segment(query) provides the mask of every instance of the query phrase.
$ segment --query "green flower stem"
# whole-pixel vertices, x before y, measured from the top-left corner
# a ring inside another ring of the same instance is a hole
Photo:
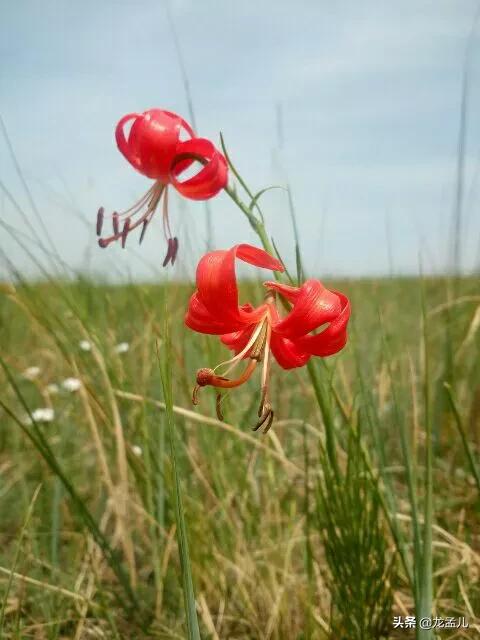
[[[336,441],[334,427],[331,413],[328,398],[314,362],[311,359],[307,364],[307,368],[309,375],[322,416],[325,426],[326,443],[327,455],[337,477],[339,473],[335,442]],[[259,238],[265,250],[272,255],[276,254],[274,247],[267,233],[264,223],[253,212],[252,208],[247,205],[238,195],[235,189],[228,185],[225,189],[226,192],[247,218],[252,228]],[[283,279],[280,273],[274,272],[276,281],[282,281]],[[247,188],[247,193],[251,193]]]
[[[320,379],[319,373],[314,361],[310,360],[306,365],[317,403],[320,409],[325,426],[326,450],[328,459],[332,466],[337,481],[340,477],[340,473],[336,451],[336,439],[330,405],[325,387]],[[277,251],[269,237],[262,219],[257,218],[253,211],[253,205],[258,209],[257,199],[253,196],[251,191],[233,166],[224,146],[222,138],[222,146],[233,172],[246,192],[253,199],[250,207],[239,197],[236,190],[229,185],[224,189],[233,201],[247,218],[250,225],[259,238],[265,250],[273,255],[278,255]],[[408,560],[401,538],[401,532],[395,517],[395,513],[392,513],[387,504],[380,486],[380,479],[374,469],[367,450],[362,445],[362,453],[366,467],[371,478],[378,490],[378,496],[390,530],[397,543],[402,561],[409,583],[413,585],[412,569]],[[281,281],[285,279],[283,274],[274,271],[275,280]],[[347,422],[349,430],[353,429],[351,424]]]

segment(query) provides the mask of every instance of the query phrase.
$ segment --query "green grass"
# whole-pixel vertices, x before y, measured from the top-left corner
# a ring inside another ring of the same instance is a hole
[[[392,631],[393,616],[428,609],[430,596],[437,616],[466,616],[472,627],[464,637],[475,637],[480,598],[477,578],[479,537],[478,448],[480,444],[480,371],[478,317],[479,279],[462,278],[452,299],[445,279],[383,279],[331,283],[351,296],[353,312],[349,345],[340,355],[315,364],[316,392],[309,371],[272,369],[272,396],[277,418],[268,436],[252,433],[258,399],[256,379],[230,394],[224,408],[224,424],[215,419],[215,395],[204,388],[198,408],[190,404],[196,369],[217,364],[227,353],[217,339],[186,331],[182,319],[192,285],[145,285],[109,287],[87,281],[16,282],[15,289],[3,286],[0,301],[3,372],[0,398],[5,408],[0,415],[0,599],[2,603],[1,638],[194,638],[218,638],[344,638],[350,640],[410,636]],[[25,414],[45,405],[55,408],[54,422],[24,425]],[[71,376],[82,379],[82,390],[52,394],[47,386]],[[261,300],[260,286],[254,282],[244,282],[242,296]],[[29,366],[40,366],[39,377],[29,382],[21,374]],[[131,346],[127,353],[117,354],[114,345],[125,340]],[[81,339],[92,342],[90,353],[79,349]],[[165,329],[167,303],[171,349]]]

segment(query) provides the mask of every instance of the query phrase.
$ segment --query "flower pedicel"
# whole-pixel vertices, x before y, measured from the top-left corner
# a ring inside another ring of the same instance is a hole
[[[220,335],[221,341],[235,353],[234,357],[215,368],[226,367],[221,376],[214,369],[203,368],[198,371],[193,396],[194,405],[198,403],[199,387],[212,386],[219,390],[217,394],[217,413],[221,420],[221,390],[235,388],[246,382],[253,374],[258,364],[262,362],[261,389],[261,399],[255,431],[264,425],[264,432],[268,432],[273,420],[274,413],[268,398],[270,353],[282,368],[289,369],[304,366],[312,356],[324,357],[337,353],[345,346],[347,338],[347,326],[350,315],[350,304],[348,298],[340,292],[327,290],[317,279],[308,279],[299,288],[272,281],[265,282],[266,293],[263,305],[255,307],[248,303],[239,306],[234,260],[239,259],[252,265],[280,272],[284,270],[282,264],[265,251],[247,244],[239,244],[228,250],[213,251],[203,256],[198,264],[196,276],[197,290],[191,297],[185,319],[185,324],[194,331],[206,334]],[[290,308],[287,314],[282,318],[276,303],[277,295],[281,296]],[[243,361],[248,361],[243,372],[235,379],[225,377]]]
[[[114,241],[120,241],[123,248],[130,232],[141,226],[139,242],[143,240],[146,229],[153,217],[163,197],[163,230],[169,248],[162,266],[175,262],[178,249],[178,238],[172,235],[168,215],[168,188],[170,184],[184,197],[194,200],[206,200],[213,197],[226,186],[228,177],[227,163],[224,157],[208,139],[196,137],[193,130],[185,120],[173,112],[159,109],[151,109],[141,113],[126,114],[117,124],[115,135],[118,148],[131,165],[144,176],[154,180],[153,185],[133,206],[122,212],[115,212],[111,215],[112,231],[110,235],[102,236],[105,215],[103,206],[98,210],[96,230],[100,247],[104,248]],[[182,173],[196,161],[203,165],[196,174],[183,180]],[[124,132],[128,122],[132,122],[128,135]],[[182,134],[188,138],[181,140]]]

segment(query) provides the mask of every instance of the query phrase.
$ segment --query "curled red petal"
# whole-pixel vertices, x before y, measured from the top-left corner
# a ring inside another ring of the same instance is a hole
[[[165,182],[168,180],[170,166],[175,155],[179,139],[181,123],[177,116],[159,109],[153,109],[143,113],[141,117],[135,120],[131,128],[129,138],[129,146],[141,162],[141,171],[145,176]]]
[[[273,354],[279,365],[285,369],[290,369],[304,366],[311,356],[306,353],[292,341],[278,334],[272,329],[270,341],[270,347]],[[272,327],[276,325],[280,320],[279,314],[275,305],[269,304],[269,314]],[[289,287],[293,290],[299,288],[293,287]]]
[[[179,136],[182,128],[186,131],[187,135],[191,138],[195,138],[195,133],[193,129],[187,121],[177,114],[168,110],[162,110],[164,114],[176,120],[176,124],[179,129]],[[152,112],[157,110],[149,110]]]
[[[265,281],[264,286],[269,289],[276,291],[289,301],[293,303],[295,302],[298,296],[300,291],[300,287],[284,284],[273,281]]]
[[[185,322],[186,326],[195,331],[206,334],[217,335],[228,334],[237,330],[238,328],[243,326],[241,322],[237,319],[223,320],[215,315],[211,314],[200,299],[197,291],[191,296],[185,318]]]
[[[348,298],[339,292],[334,292],[338,297],[341,304],[341,309],[337,316],[330,322],[329,326],[319,333],[315,335],[306,335],[295,340],[296,347],[311,355],[324,357],[335,354],[345,346],[347,339],[347,327],[350,316],[350,303]]]
[[[216,148],[211,141],[203,138],[194,138],[179,143],[176,155],[171,165],[170,180],[174,187],[185,197],[195,200],[205,200],[214,196],[226,186],[228,178],[228,167],[225,158]],[[184,180],[178,179],[186,167],[186,162],[199,161],[203,166],[195,175]]]
[[[247,345],[255,329],[255,325],[251,325],[241,330],[225,334],[221,336],[221,340],[223,344],[224,344],[236,354],[240,353]],[[247,357],[248,353],[244,356]]]
[[[304,366],[308,361],[310,357],[310,354],[303,351],[297,343],[281,336],[277,335],[272,332],[270,347],[276,360],[281,367],[285,369],[290,369]]]
[[[248,244],[240,244],[234,246],[230,251],[234,252],[234,257],[254,266],[274,271],[284,272],[284,268],[281,262],[264,250]]]
[[[233,246],[230,250],[219,250],[208,253],[202,257],[198,264],[196,273],[197,291],[192,297],[190,301],[186,319],[187,325],[195,330],[205,333],[229,333],[238,330],[242,327],[259,321],[265,314],[267,309],[266,304],[254,309],[250,304],[239,307],[238,298],[238,292],[235,269],[235,259],[237,258],[252,265],[273,270],[283,271],[283,265],[264,250],[245,244]],[[220,331],[223,326],[228,328]]]
[[[115,130],[115,137],[118,148],[130,164],[138,170],[141,168],[140,159],[135,155],[130,147],[125,135],[124,128],[127,122],[133,119],[141,118],[141,114],[135,113],[131,113],[122,117],[118,123]]]
[[[273,325],[273,331],[279,335],[292,339],[305,335],[338,317],[342,309],[341,301],[338,295],[324,287],[320,281],[311,278],[298,288],[273,282],[264,283],[266,287],[271,290],[278,291],[293,303],[292,309],[285,318],[281,319]]]
[[[172,112],[159,109],[151,109],[139,114],[129,114],[121,119],[116,128],[116,140],[119,149],[126,158],[139,172],[150,178],[160,180],[165,183],[169,182],[170,168],[180,140],[180,135],[183,129],[190,136],[194,135],[192,128],[184,119]],[[124,129],[129,120],[134,120],[127,138]]]

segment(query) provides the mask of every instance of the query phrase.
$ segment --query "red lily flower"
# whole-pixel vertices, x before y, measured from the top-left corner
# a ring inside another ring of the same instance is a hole
[[[345,346],[347,339],[347,325],[350,315],[350,304],[348,298],[340,292],[327,290],[319,280],[308,279],[299,287],[268,281],[263,284],[267,291],[263,305],[254,308],[250,303],[239,305],[235,268],[235,258],[256,266],[282,272],[284,268],[280,262],[263,250],[246,244],[239,244],[228,250],[219,250],[208,253],[200,259],[196,274],[197,290],[191,297],[185,319],[185,324],[194,331],[206,334],[220,335],[221,341],[236,353],[234,357],[218,366],[228,366],[223,375],[217,375],[213,369],[203,368],[198,371],[192,402],[197,405],[199,388],[208,385],[221,389],[238,387],[250,378],[259,362],[263,363],[261,382],[261,402],[258,414],[259,420],[254,430],[265,424],[264,432],[268,431],[273,420],[273,411],[268,399],[268,372],[271,352],[282,369],[289,369],[304,366],[312,356],[324,357],[337,353]],[[249,361],[242,374],[236,380],[225,377],[243,358]],[[288,314],[282,316],[276,304],[276,294],[283,298],[289,308]],[[217,412],[221,420],[221,396],[217,394]]]
[[[163,224],[165,237],[168,243],[168,250],[163,264],[174,263],[178,249],[178,238],[172,237],[168,216],[168,198],[167,188],[170,183],[183,196],[193,200],[203,200],[210,199],[226,186],[228,169],[225,158],[208,139],[197,138],[189,124],[179,116],[172,112],[159,109],[151,109],[141,114],[133,113],[125,115],[117,124],[115,135],[118,148],[131,165],[143,175],[155,181],[151,188],[130,208],[120,213],[114,212],[112,218],[113,233],[109,236],[99,238],[99,245],[103,248],[120,239],[123,248],[130,232],[137,227],[142,226],[139,242],[142,242],[147,226],[151,220],[163,196]],[[182,180],[181,175],[195,161],[202,163],[202,168],[192,177]],[[97,213],[97,235],[101,236],[104,218],[104,210],[102,206]],[[128,136],[125,135],[125,127],[129,121],[133,121]],[[189,137],[185,140],[179,139],[183,133]]]

